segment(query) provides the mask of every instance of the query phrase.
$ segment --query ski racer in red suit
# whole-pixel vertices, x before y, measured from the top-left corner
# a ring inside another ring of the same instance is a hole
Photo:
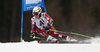
[[[47,13],[42,13],[42,10],[41,7],[39,7],[37,6],[33,8],[32,14],[35,15],[31,18],[31,33],[33,33],[35,35],[35,31],[38,35],[43,36],[44,38],[47,38],[48,40],[50,40],[50,41],[57,41],[57,39],[55,38],[54,37],[59,37],[65,39],[66,41],[77,41],[75,39],[71,38],[72,37],[66,36],[67,35],[61,34],[61,33],[58,33],[54,31],[51,31],[48,29],[56,30],[52,24],[53,24],[53,19]],[[36,26],[39,27],[35,30]],[[53,36],[55,36],[53,37]]]

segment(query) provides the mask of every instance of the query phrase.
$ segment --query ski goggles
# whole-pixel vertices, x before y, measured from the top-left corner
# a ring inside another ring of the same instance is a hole
[[[34,12],[33,14],[35,15],[39,15],[38,12]]]

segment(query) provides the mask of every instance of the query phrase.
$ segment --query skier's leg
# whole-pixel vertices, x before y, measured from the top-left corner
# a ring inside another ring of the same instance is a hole
[[[47,33],[49,32],[39,29],[39,27],[36,31],[38,35],[42,36],[46,38],[51,41],[56,41],[58,40]]]
[[[63,34],[52,31],[50,31],[50,35],[53,36],[62,38],[66,40],[67,41],[78,41],[69,36],[67,36]],[[50,29],[55,30],[56,30],[52,25]]]
[[[38,35],[39,35],[46,38],[48,34],[47,31],[42,30],[38,28],[36,31]]]
[[[59,37],[65,39],[66,37],[66,35],[59,33],[58,33],[54,31],[50,31],[50,35],[52,36]],[[56,30],[52,25],[50,29],[55,30]]]

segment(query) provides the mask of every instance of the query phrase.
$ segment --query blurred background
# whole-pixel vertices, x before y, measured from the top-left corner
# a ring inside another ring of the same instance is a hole
[[[47,12],[49,15],[50,16],[54,19],[54,27],[58,30],[68,32],[74,32],[90,36],[97,37],[95,36],[100,36],[99,33],[100,35],[100,0],[44,0],[45,2],[45,4]],[[21,27],[20,29],[21,23],[21,7],[22,1],[20,0],[2,0],[0,4],[0,42],[19,42],[20,40],[20,39],[21,34],[20,36],[21,29],[20,31]],[[23,31],[24,35],[24,40],[28,41],[29,40],[30,30],[31,26],[30,28],[30,20],[32,16],[32,11],[28,11],[24,12],[24,30],[23,28],[24,32]],[[87,38],[79,36],[73,35],[69,35],[77,39],[87,39]]]

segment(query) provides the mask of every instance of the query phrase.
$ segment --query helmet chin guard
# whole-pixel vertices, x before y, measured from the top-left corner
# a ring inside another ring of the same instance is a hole
[[[41,7],[36,6],[35,8],[34,6],[32,13],[33,15],[37,15],[41,14],[42,10]]]

